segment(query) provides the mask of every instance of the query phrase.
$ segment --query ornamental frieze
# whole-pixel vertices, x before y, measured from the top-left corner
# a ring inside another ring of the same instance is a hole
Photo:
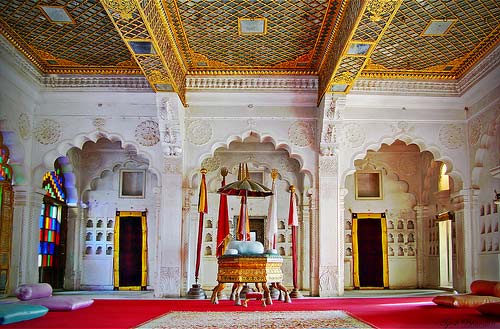
[[[35,129],[35,136],[38,142],[45,145],[53,144],[57,142],[61,136],[62,132],[61,127],[57,122],[51,119],[42,119],[39,123]]]

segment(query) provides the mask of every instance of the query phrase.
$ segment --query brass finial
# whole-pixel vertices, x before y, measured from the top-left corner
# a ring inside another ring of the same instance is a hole
[[[201,168],[200,171],[201,174],[206,174],[207,173],[207,169],[203,168]]]
[[[294,185],[290,185],[289,190],[291,193],[295,193],[295,186]]]
[[[244,165],[241,163],[240,162],[238,172],[238,176],[237,180],[239,181],[243,179],[242,166]]]
[[[221,175],[224,177],[226,177],[228,174],[228,169],[226,167],[222,167],[220,171]]]
[[[278,176],[279,176],[278,171],[277,169],[272,169],[271,172],[271,176],[274,182],[276,180]]]

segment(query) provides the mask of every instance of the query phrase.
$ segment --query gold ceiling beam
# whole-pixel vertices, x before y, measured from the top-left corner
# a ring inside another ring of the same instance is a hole
[[[186,74],[187,70],[182,61],[172,35],[160,0],[100,0],[120,35],[140,67],[151,86],[156,92],[171,91],[176,92],[184,106],[187,107],[186,98]]]
[[[335,31],[335,35],[336,44],[329,49],[327,56],[328,62],[323,64],[320,70],[319,87],[319,100],[322,99],[325,93],[336,93],[347,94],[354,84],[356,78],[360,75],[362,70],[368,62],[372,52],[389,26],[394,16],[400,7],[403,0],[352,0],[347,7],[342,9],[343,19],[338,31]]]

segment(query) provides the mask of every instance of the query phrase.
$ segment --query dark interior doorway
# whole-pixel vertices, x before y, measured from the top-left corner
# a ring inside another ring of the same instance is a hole
[[[115,273],[114,284],[115,290],[146,290],[146,284],[147,254],[146,231],[146,212],[117,212],[115,227],[115,257],[114,261]]]
[[[358,253],[359,283],[360,287],[384,287],[383,251],[382,230],[381,220],[373,218],[363,218],[358,220],[357,234],[358,244]]]
[[[264,217],[250,217],[250,224],[249,222],[251,239],[255,237],[255,241],[258,241],[264,244]]]

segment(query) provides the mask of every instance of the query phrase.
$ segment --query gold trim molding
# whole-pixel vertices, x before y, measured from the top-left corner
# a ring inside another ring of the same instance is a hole
[[[378,22],[383,18],[381,17],[389,14],[393,12],[397,4],[398,0],[370,0],[366,6],[366,10],[371,13],[370,20],[373,22]]]
[[[132,14],[136,9],[136,7],[133,0],[102,0],[105,5],[109,8],[118,13],[121,18],[125,20],[129,20],[132,18]]]

